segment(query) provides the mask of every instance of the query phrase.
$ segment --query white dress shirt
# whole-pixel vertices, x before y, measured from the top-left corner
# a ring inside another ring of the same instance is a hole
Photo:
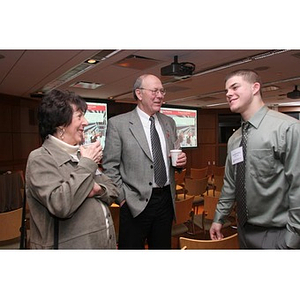
[[[153,115],[155,122],[155,126],[159,136],[165,164],[166,167],[167,179],[166,185],[170,184],[169,179],[169,161],[166,149],[166,144],[165,137],[160,124],[156,115]],[[152,156],[152,149],[150,133],[150,124],[151,126],[150,116],[143,111],[139,108],[137,106],[137,111],[143,126],[143,127],[147,140],[151,154]],[[155,183],[154,178],[153,179],[153,187],[158,187]]]

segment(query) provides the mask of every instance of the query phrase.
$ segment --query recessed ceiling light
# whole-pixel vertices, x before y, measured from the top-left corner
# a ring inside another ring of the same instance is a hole
[[[95,59],[91,59],[93,58],[86,60],[85,62],[89,64],[98,64],[96,63],[100,62]]]
[[[70,85],[70,86],[78,88],[91,89],[95,89],[99,87],[105,85],[100,83],[87,82],[81,81]]]
[[[82,63],[78,65],[77,65],[63,74],[57,78],[46,84],[42,89],[45,93],[60,86],[69,81],[90,70],[95,67],[95,64],[93,64],[87,63],[88,59]],[[121,50],[101,50],[101,51],[91,58],[90,59],[94,59],[95,60],[100,63],[100,62],[109,58],[118,53]]]
[[[266,92],[275,91],[279,89],[279,87],[277,86],[269,86],[265,87],[262,87],[262,92]]]

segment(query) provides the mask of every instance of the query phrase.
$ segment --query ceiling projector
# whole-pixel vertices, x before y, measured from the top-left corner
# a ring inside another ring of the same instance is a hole
[[[300,99],[300,92],[297,88],[297,85],[296,85],[294,90],[291,92],[287,93],[287,97],[291,99]]]
[[[161,75],[164,76],[190,76],[192,75],[194,70],[195,70],[195,64],[188,62],[186,62],[178,63],[178,56],[174,56],[174,62],[167,66],[161,68]]]

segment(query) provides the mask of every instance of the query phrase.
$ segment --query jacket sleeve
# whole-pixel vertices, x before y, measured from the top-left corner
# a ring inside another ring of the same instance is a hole
[[[106,137],[106,141],[103,155],[102,164],[105,174],[115,182],[119,189],[119,194],[118,198],[115,202],[119,204],[125,197],[125,193],[122,187],[123,183],[122,177],[120,173],[120,169],[122,150],[122,142],[119,134],[117,129],[114,124],[111,120],[109,120],[107,130]]]
[[[96,174],[95,180],[97,184],[99,184],[104,191],[100,196],[97,196],[95,197],[103,202],[104,202],[108,205],[110,205],[117,200],[117,198],[119,195],[119,190],[117,187],[109,177],[102,173],[101,173],[97,175]]]
[[[26,185],[33,197],[45,207],[53,215],[60,218],[70,218],[79,207],[86,199],[94,184],[94,175],[98,165],[88,158],[81,158],[77,166],[74,167],[70,165],[58,166],[54,158],[50,155],[43,153],[39,155],[29,156],[27,165],[26,178]],[[70,173],[61,171],[61,168],[70,168]],[[67,177],[65,173],[68,173]]]

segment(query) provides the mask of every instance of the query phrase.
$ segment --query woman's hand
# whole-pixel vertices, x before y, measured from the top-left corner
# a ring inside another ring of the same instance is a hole
[[[96,141],[96,142],[89,144],[80,146],[80,152],[82,157],[86,157],[92,159],[95,163],[99,164],[103,156],[103,150],[101,145],[99,141]]]
[[[95,196],[96,195],[100,195],[101,197],[101,193],[102,195],[104,191],[103,190],[100,185],[99,185],[95,182],[93,187],[91,191],[90,192],[87,197],[90,198]]]

